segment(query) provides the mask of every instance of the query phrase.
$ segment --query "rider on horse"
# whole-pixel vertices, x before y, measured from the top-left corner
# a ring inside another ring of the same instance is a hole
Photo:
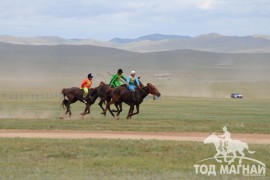
[[[136,87],[142,88],[139,86],[140,84],[137,76],[136,75],[135,77],[136,73],[135,71],[131,71],[131,74],[126,80],[127,85],[129,90],[130,90],[132,94],[132,98],[135,102],[136,101],[135,94]]]
[[[226,126],[224,126],[223,129],[224,134],[219,136],[221,139],[221,148],[225,150],[227,150],[228,144],[230,140],[231,142],[231,133],[228,131]]]
[[[109,84],[111,86],[115,88],[120,86],[121,85],[120,80],[123,79],[126,83],[126,78],[121,74],[123,74],[123,70],[122,69],[118,69],[118,70],[117,74],[113,75],[111,80]]]
[[[86,79],[84,79],[81,85],[81,89],[85,90],[84,91],[83,98],[84,98],[83,101],[86,105],[87,101],[86,101],[88,97],[88,89],[91,88],[92,83],[92,79],[93,77],[91,73],[90,73]]]

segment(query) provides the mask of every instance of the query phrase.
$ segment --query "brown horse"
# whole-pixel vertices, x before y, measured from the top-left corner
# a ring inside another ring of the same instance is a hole
[[[106,114],[107,109],[110,109],[110,105],[112,104],[116,104],[118,110],[117,117],[119,117],[119,116],[122,111],[122,104],[123,102],[130,106],[129,112],[127,116],[127,119],[131,118],[134,115],[139,114],[139,109],[140,105],[143,101],[145,97],[149,94],[160,97],[161,94],[159,92],[155,86],[149,83],[148,82],[147,86],[141,88],[137,88],[135,93],[135,97],[136,101],[133,100],[130,90],[125,86],[121,86],[114,90],[112,94],[112,98],[110,102],[108,103],[107,104],[103,114],[107,115]],[[134,114],[134,106],[136,106],[136,111]]]
[[[77,87],[74,87],[70,88],[66,88],[62,89],[62,93],[64,97],[64,100],[62,101],[62,105],[64,109],[66,106],[66,110],[65,115],[69,114],[69,118],[72,115],[70,105],[78,101],[79,101],[83,102],[83,98],[84,90]],[[94,93],[96,90],[96,88],[93,88],[89,89],[89,96],[86,101],[87,101],[86,106],[86,107],[83,113],[81,113],[82,116],[86,116],[85,115],[90,113],[90,106],[95,102],[98,97],[96,93]]]
[[[100,102],[98,104],[104,113],[105,110],[103,106],[102,106],[105,102],[108,103],[110,102],[112,94],[115,89],[107,84],[106,84],[102,82],[101,82],[94,92],[93,92],[95,95],[95,92],[100,99]],[[112,116],[114,116],[113,112],[109,109],[108,109]],[[102,114],[104,114],[103,112]]]

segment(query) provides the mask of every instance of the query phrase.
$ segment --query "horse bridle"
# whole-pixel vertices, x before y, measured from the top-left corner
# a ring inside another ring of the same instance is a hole
[[[149,93],[153,95],[153,87],[149,85]]]
[[[149,93],[146,93],[141,87],[142,92],[144,93],[151,98],[154,98],[149,95],[150,93],[153,97],[154,96],[153,93],[153,87],[148,85],[149,87]]]

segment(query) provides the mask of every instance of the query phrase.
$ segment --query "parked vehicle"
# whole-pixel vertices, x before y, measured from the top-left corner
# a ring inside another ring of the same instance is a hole
[[[232,93],[231,96],[231,98],[243,98],[243,96],[241,94],[237,93]]]

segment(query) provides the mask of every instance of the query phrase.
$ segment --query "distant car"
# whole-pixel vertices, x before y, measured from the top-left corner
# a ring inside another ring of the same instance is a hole
[[[241,94],[237,93],[232,93],[231,96],[231,98],[243,98],[243,96]]]

